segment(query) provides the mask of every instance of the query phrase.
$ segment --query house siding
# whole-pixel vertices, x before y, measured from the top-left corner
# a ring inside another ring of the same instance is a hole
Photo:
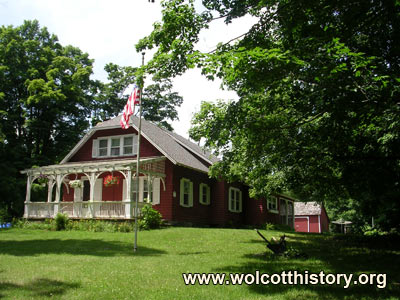
[[[80,149],[71,157],[70,162],[89,161],[94,161],[98,160],[111,159],[119,158],[120,157],[94,158],[92,156],[92,152],[93,140],[101,137],[116,136],[120,135],[137,134],[137,131],[131,127],[125,130],[120,128],[100,130],[96,131]],[[151,143],[144,138],[141,138],[140,153],[140,157],[145,157],[162,156],[161,152],[154,147]],[[123,156],[124,159],[134,158],[136,155],[131,156]]]
[[[213,197],[211,197],[213,188],[212,181],[207,174],[200,172],[181,166],[174,165],[173,170],[173,185],[176,196],[177,197],[173,197],[172,202],[173,220],[180,222],[187,222],[199,224],[207,224],[210,222],[212,209],[215,205]],[[180,205],[180,181],[182,178],[186,178],[193,182],[193,207],[184,207]],[[200,183],[204,183],[210,186],[210,195],[211,201],[210,205],[204,205],[199,202],[199,187]]]
[[[321,231],[324,232],[329,232],[329,219],[327,215],[326,211],[324,207],[322,207],[321,216]]]

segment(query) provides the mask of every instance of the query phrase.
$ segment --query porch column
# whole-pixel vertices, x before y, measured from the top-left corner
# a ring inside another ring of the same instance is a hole
[[[94,203],[94,195],[96,179],[96,172],[92,172],[91,171],[89,180],[90,184],[90,197],[89,201],[91,205],[90,206],[90,213],[92,218],[94,218],[96,216],[96,212],[97,208],[96,203]]]
[[[27,179],[26,198],[24,206],[24,218],[28,218],[29,216],[29,208],[31,196],[31,186],[33,177],[32,175],[28,175],[27,178]]]
[[[125,217],[129,219],[130,218],[132,217],[132,210],[131,208],[133,207],[132,202],[132,171],[129,169],[126,173],[126,196],[127,198],[123,200],[125,204]]]
[[[51,178],[50,178],[47,184],[48,184],[48,194],[47,201],[48,203],[52,202],[52,198],[53,182],[54,180]]]
[[[59,211],[59,206],[61,194],[62,179],[62,175],[61,174],[57,174],[56,177],[56,197],[54,207],[54,217]]]

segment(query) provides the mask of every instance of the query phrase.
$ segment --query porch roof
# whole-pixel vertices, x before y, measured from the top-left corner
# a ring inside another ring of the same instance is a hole
[[[60,164],[51,165],[35,168],[28,169],[21,171],[22,174],[33,175],[40,175],[65,174],[72,173],[95,172],[120,171],[131,170],[136,170],[136,166],[137,160],[135,159],[129,159],[123,160],[119,159],[111,160],[103,160],[83,162],[71,162]],[[164,162],[166,158],[165,156],[160,156],[156,157],[149,157],[140,159],[140,170],[146,173],[156,173],[160,176],[165,176],[164,172]]]

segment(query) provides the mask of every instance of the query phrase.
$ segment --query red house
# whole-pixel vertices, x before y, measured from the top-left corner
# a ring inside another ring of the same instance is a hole
[[[329,219],[325,209],[323,205],[316,202],[294,202],[295,214],[295,231],[299,232],[320,233],[329,231]]]
[[[293,227],[294,219],[293,200],[282,195],[278,195],[264,199],[250,199],[247,186],[241,183],[229,183],[225,181],[213,179],[208,176],[209,167],[219,159],[195,144],[173,132],[161,128],[150,122],[142,120],[142,135],[140,147],[140,163],[139,186],[136,186],[137,125],[139,120],[132,116],[133,126],[125,130],[120,127],[120,116],[104,122],[92,128],[59,164],[21,171],[28,176],[24,218],[53,218],[59,211],[68,214],[70,218],[101,218],[132,219],[134,215],[134,205],[137,193],[139,194],[139,213],[145,202],[149,202],[161,213],[163,218],[171,222],[187,222],[195,224],[221,225],[234,224],[263,224],[267,222],[288,224]],[[48,187],[47,202],[31,202],[31,184],[45,181]]]

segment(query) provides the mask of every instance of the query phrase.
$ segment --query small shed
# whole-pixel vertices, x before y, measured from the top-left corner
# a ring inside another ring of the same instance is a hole
[[[299,232],[320,233],[329,231],[329,219],[327,215],[326,211],[323,205],[317,202],[294,202],[295,224],[295,231]]]

